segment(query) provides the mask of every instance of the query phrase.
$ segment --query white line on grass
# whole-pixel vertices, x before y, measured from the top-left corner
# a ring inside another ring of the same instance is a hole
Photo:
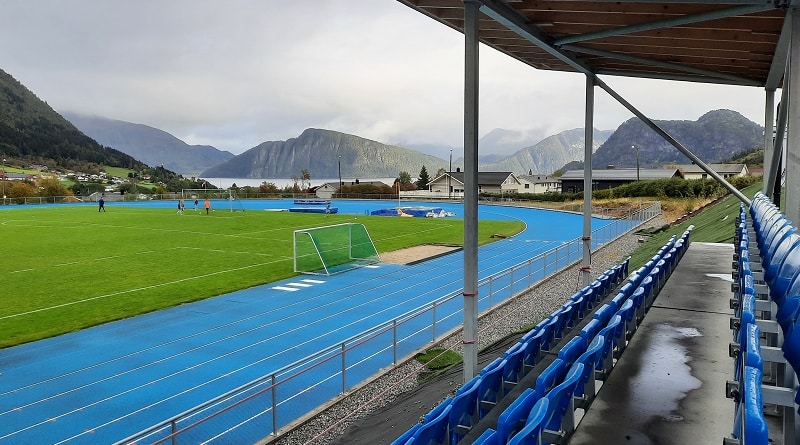
[[[234,272],[267,265],[278,263],[284,260],[278,261],[271,261],[220,271],[210,273],[168,282],[151,285],[138,288],[115,292],[108,294],[96,296],[52,306],[4,316],[0,316],[0,320],[8,319],[17,317],[51,310],[110,297],[148,290],[199,279],[227,273]]]

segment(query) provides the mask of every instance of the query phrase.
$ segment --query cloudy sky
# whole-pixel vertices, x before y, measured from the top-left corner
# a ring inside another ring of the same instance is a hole
[[[262,142],[292,138],[310,126],[354,134],[387,143],[448,145],[460,151],[463,146],[463,36],[393,0],[3,0],[0,18],[0,66],[59,112],[72,111],[149,125],[166,131],[191,144],[206,144],[238,154]],[[582,75],[537,71],[483,46],[481,50],[480,136],[496,128],[524,131],[535,129],[550,134],[583,126],[584,79]],[[735,110],[763,125],[763,89],[603,77],[608,84],[652,119],[696,119],[709,110],[723,108]],[[596,96],[595,127],[610,130],[633,116],[598,88]]]

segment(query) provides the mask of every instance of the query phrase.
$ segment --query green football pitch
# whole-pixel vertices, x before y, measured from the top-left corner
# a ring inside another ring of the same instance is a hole
[[[180,216],[172,208],[114,207],[103,214],[94,206],[65,206],[0,210],[0,271],[3,303],[0,307],[0,348],[60,334],[107,322],[267,283],[293,276],[293,231],[301,229],[355,221],[365,225],[379,253],[427,243],[462,245],[463,241],[463,220],[447,218],[402,218],[256,211],[238,212],[206,212],[189,210]],[[512,235],[524,229],[520,221],[479,221],[479,244],[493,241],[492,234]]]

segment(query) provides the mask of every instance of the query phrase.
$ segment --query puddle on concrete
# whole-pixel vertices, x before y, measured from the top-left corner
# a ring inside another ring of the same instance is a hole
[[[629,417],[644,430],[646,425],[654,421],[669,422],[683,421],[683,417],[679,413],[679,404],[688,392],[701,387],[701,381],[693,376],[687,363],[690,359],[687,348],[682,345],[682,340],[687,338],[701,336],[700,332],[694,328],[684,328],[661,324],[654,329],[650,337],[651,344],[641,358],[639,373],[633,377],[630,386],[631,396]]]
[[[718,274],[710,273],[712,274],[707,273],[706,276],[714,278],[718,278],[724,281],[730,282],[734,281],[730,273],[724,274]]]

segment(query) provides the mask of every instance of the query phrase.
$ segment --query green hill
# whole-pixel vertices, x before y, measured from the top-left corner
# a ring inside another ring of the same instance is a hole
[[[144,164],[130,156],[116,150],[102,146],[81,132],[48,105],[10,75],[0,69],[0,154],[10,161],[35,163],[53,167],[78,170],[97,165],[138,169],[144,168]]]

